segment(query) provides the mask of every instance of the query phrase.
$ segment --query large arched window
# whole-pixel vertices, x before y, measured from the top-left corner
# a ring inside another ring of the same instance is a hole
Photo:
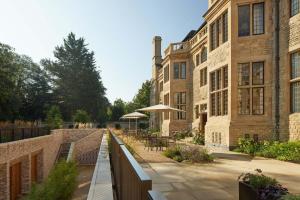
[[[201,52],[201,63],[205,62],[207,59],[207,49],[208,48],[204,47]]]

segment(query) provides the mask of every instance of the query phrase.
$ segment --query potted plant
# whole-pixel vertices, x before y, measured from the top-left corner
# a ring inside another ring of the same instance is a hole
[[[266,176],[262,174],[262,170],[258,169],[255,169],[256,173],[249,173],[243,174],[239,176],[239,200],[278,200],[285,195],[288,194],[288,190],[280,185],[277,181],[276,179]]]

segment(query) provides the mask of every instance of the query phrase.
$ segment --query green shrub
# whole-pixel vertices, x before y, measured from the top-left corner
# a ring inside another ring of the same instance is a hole
[[[72,162],[60,161],[51,171],[46,181],[43,183],[39,185],[35,185],[32,189],[29,194],[25,199],[28,200],[63,200],[61,199],[67,200],[71,199],[72,195],[75,190],[77,186],[77,181],[76,181],[78,173],[77,167],[75,163],[76,162]]]
[[[299,162],[300,160],[300,141],[290,142],[272,142],[267,141],[261,142],[255,142],[251,139],[239,139],[239,145],[237,149],[235,149],[235,151],[242,152],[252,155],[262,156],[264,157],[273,158],[284,161],[288,161]]]
[[[174,135],[173,135],[176,140],[180,140],[185,138],[188,137],[192,137],[193,136],[192,132],[188,131],[178,131],[180,132],[175,132]]]
[[[63,122],[61,114],[58,106],[53,106],[48,110],[46,118],[46,122],[49,128],[52,129],[56,129],[60,128]]]
[[[255,155],[260,149],[261,145],[257,142],[256,142],[252,139],[240,138],[238,142],[238,150],[240,151],[251,155]]]
[[[181,158],[181,147],[178,145],[174,146],[173,146],[166,149],[163,153],[165,156],[172,159],[176,156],[178,157],[179,155]]]
[[[210,155],[206,149],[198,147],[186,146],[186,147],[181,149],[181,152],[183,159],[194,163],[201,162],[212,162],[214,159],[212,155]]]
[[[285,196],[280,199],[282,200],[300,200],[300,195],[293,195],[289,194],[291,195],[285,195]]]
[[[194,144],[203,145],[205,144],[205,138],[203,134],[198,134],[193,137],[193,142]]]
[[[83,123],[87,123],[91,121],[90,118],[90,117],[86,111],[84,110],[76,110],[75,114],[73,116],[73,120],[74,122]]]
[[[241,174],[238,179],[245,183],[250,185],[251,186],[255,189],[257,190],[258,189],[265,188],[268,186],[274,186],[278,184],[277,180],[275,179],[264,175],[260,169],[255,169],[256,173],[255,174],[251,173]]]
[[[194,163],[203,162],[211,162],[214,160],[213,156],[209,154],[207,150],[199,147],[194,147],[188,146],[182,147],[178,145],[177,146],[171,147],[168,148],[163,154],[167,157],[179,162],[183,161],[184,160],[189,161]]]

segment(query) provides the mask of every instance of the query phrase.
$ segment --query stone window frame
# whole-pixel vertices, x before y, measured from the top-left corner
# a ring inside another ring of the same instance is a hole
[[[205,68],[200,69],[200,87],[206,86],[207,84],[207,67],[203,67]]]
[[[300,111],[300,94],[299,90],[300,86],[300,50],[299,50],[292,52],[290,55],[290,64],[291,68],[290,73],[290,94],[290,113],[299,113]],[[297,54],[299,56],[296,61],[293,61],[293,56]],[[293,64],[296,64],[295,69],[293,68]],[[296,92],[296,96],[295,94]]]
[[[174,107],[178,109],[186,111],[187,101],[187,93],[185,92],[175,92],[174,95]],[[186,113],[184,112],[174,112],[174,120],[186,120]],[[183,97],[184,95],[184,99]]]
[[[300,0],[290,0],[289,4],[290,6],[290,17],[292,17],[300,13]]]
[[[238,79],[237,96],[238,103],[237,105],[238,107],[237,112],[238,110],[238,115],[264,115],[265,113],[265,61],[254,61],[252,62],[238,63],[237,67],[238,69],[237,75]],[[260,84],[254,84],[253,82],[253,78],[254,74],[253,73],[253,69],[254,65],[259,63],[262,64],[263,70],[262,83]],[[249,70],[248,75],[248,79],[245,84],[241,82],[241,78],[240,74],[241,71],[239,67],[247,65]],[[263,103],[258,106],[254,106],[254,91],[259,89],[259,90],[262,90],[262,97],[258,100]],[[243,100],[247,100],[246,104],[247,104],[246,109],[248,110],[243,110],[241,106],[241,104]],[[255,108],[261,108],[258,113],[257,111],[253,109]],[[242,95],[247,95],[246,99],[245,97],[244,99]]]
[[[209,27],[210,27],[210,51],[212,51],[219,47],[222,44],[228,41],[228,29],[229,31],[228,24],[228,10],[226,10],[215,20],[211,23]],[[227,20],[223,19],[226,18],[227,18]],[[227,25],[227,27],[224,26]]]
[[[168,93],[164,95],[164,105],[170,105],[170,94]],[[169,120],[170,119],[169,112],[164,112],[164,120]]]
[[[221,132],[212,132],[212,143],[215,144],[220,144],[218,145],[222,144],[222,136]]]
[[[176,80],[181,79],[186,79],[187,73],[187,62],[174,62],[173,65],[173,74],[174,76],[172,77]],[[175,69],[176,65],[178,65],[178,75],[177,72]],[[183,72],[184,70],[184,74]]]
[[[238,24],[238,29],[237,34],[238,32],[238,37],[247,37],[252,36],[261,35],[265,34],[266,24],[266,17],[265,1],[260,1],[262,2],[247,3],[243,4],[239,4],[237,7],[238,13],[237,18]],[[254,21],[255,23],[254,14],[254,6],[258,5],[259,4],[263,4],[263,32],[259,33],[255,33],[254,28],[255,30]],[[249,14],[248,23],[249,33],[244,35],[245,34],[241,34],[240,29],[240,21],[239,8],[247,6],[249,7]]]
[[[167,64],[164,68],[164,83],[167,83],[169,80],[169,76],[170,72],[169,68],[169,64]]]
[[[228,65],[221,67],[218,69],[211,72],[209,77],[210,79],[210,93],[209,91],[210,97],[210,116],[224,116],[228,115],[228,82],[225,85],[225,72],[227,71],[227,81],[228,81]],[[225,106],[226,101],[227,102],[227,106]],[[227,99],[225,101],[225,99],[227,95]],[[227,70],[223,70],[226,69],[227,69]]]

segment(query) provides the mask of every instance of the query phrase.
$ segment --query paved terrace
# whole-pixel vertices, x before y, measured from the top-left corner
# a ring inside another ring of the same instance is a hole
[[[215,163],[207,164],[192,164],[178,163],[161,155],[161,152],[151,151],[147,151],[141,142],[135,142],[135,149],[140,158],[138,159],[144,169],[150,176],[153,181],[153,189],[162,192],[168,200],[180,200],[184,199],[189,200],[234,200],[238,199],[238,183],[237,179],[240,174],[246,172],[252,172],[257,168],[262,169],[265,174],[275,178],[284,186],[288,188],[291,193],[299,193],[300,183],[300,165],[292,163],[284,162],[271,159],[259,158],[252,158],[247,155],[230,152],[214,152],[216,159]]]

